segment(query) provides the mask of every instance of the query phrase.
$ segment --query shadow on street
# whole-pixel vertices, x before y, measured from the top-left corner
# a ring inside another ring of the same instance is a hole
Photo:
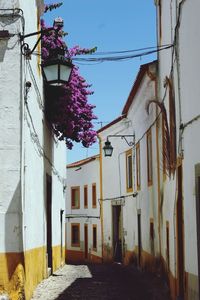
[[[108,265],[104,265],[88,265],[89,270],[91,274],[91,278],[78,278],[55,299],[60,300],[75,300],[79,299],[84,300],[95,300],[93,299],[102,300],[129,300],[170,300],[168,289],[166,284],[159,278],[151,274],[138,271],[137,269],[131,266],[126,267],[119,264]]]

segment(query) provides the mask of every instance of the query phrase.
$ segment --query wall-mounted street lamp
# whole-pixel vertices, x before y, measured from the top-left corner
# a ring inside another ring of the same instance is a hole
[[[103,148],[104,152],[104,156],[112,156],[113,148],[110,141],[108,140],[108,136],[107,139]]]
[[[113,148],[110,141],[109,142],[109,138],[114,137],[120,137],[120,138],[125,140],[129,147],[130,146],[134,146],[135,140],[135,135],[111,135],[107,136],[107,139],[103,148],[104,152],[104,156],[108,156],[111,157],[113,152]],[[127,137],[128,138],[131,137],[133,138],[133,141],[128,141]]]
[[[58,54],[57,57],[46,61],[41,64],[42,71],[43,75],[43,77],[46,83],[53,86],[60,86],[67,83],[69,81],[71,73],[73,68],[73,64],[68,60],[67,62],[63,54]]]
[[[65,50],[60,48],[56,56],[51,59],[47,60],[41,64],[42,71],[45,82],[50,85],[56,86],[60,86],[68,83],[73,67],[73,65],[70,60],[66,60],[64,56]],[[54,30],[56,33],[63,26],[63,22],[60,21],[62,20],[56,20],[60,22],[60,24],[57,28],[57,29],[53,27],[36,32],[31,33],[26,35],[20,35],[20,39],[22,43],[21,48],[21,53],[28,59],[30,59],[31,55],[34,51],[39,43],[43,35],[48,32]],[[36,35],[40,35],[39,38],[32,49],[30,49],[29,45],[23,41],[26,40],[24,39]]]

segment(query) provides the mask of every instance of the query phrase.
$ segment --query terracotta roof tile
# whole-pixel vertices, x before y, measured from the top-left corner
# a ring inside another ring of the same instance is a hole
[[[100,155],[98,154],[93,156],[92,156],[85,159],[80,160],[67,165],[67,168],[79,167],[80,166],[88,163],[100,157]]]

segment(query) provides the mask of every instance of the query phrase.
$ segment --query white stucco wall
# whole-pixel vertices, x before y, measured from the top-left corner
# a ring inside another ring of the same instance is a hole
[[[1,145],[0,152],[1,172],[0,176],[1,180],[0,187],[1,194],[0,205],[0,226],[3,232],[0,236],[0,252],[19,252],[41,247],[46,245],[46,172],[52,177],[52,246],[60,245],[61,241],[60,232],[60,210],[65,208],[65,197],[63,192],[64,182],[66,175],[65,171],[66,159],[66,148],[65,143],[54,140],[50,127],[45,118],[42,105],[44,105],[43,92],[43,80],[41,75],[38,57],[33,55],[31,60],[26,60],[21,54],[19,39],[19,33],[23,35],[22,26],[22,22],[23,18],[19,17],[13,18],[4,17],[0,15],[0,29],[9,30],[10,33],[15,35],[8,40],[8,44],[4,47],[5,41],[0,39],[0,121],[1,129],[0,133]],[[0,8],[19,8],[23,10],[23,14],[25,21],[25,34],[35,32],[39,29],[38,24],[38,17],[36,1],[1,1]],[[38,35],[25,40],[29,45],[31,49],[37,40]],[[28,80],[32,83],[26,99],[24,94],[25,88],[25,84]],[[43,1],[37,1],[39,10]],[[63,242],[64,240],[64,221],[63,223]],[[27,105],[24,104],[27,99]]]
[[[0,201],[0,228],[2,228],[2,234],[0,234],[0,252],[8,251],[22,251],[21,236],[21,212],[20,189],[20,144],[21,120],[20,109],[21,103],[20,99],[21,95],[22,79],[20,68],[22,64],[21,60],[20,49],[18,43],[18,35],[22,28],[22,18],[17,16],[13,18],[1,16],[7,12],[5,11],[0,11],[0,30],[8,30],[11,34],[15,35],[8,40],[0,39],[0,127],[1,125],[0,136],[1,143],[0,152],[0,162],[1,166],[0,183],[0,191],[1,196]],[[4,1],[0,3],[0,8],[4,9],[13,7],[14,1]],[[3,234],[8,230],[8,234]]]
[[[200,93],[199,76],[199,65],[198,61],[200,48],[200,33],[198,29],[200,24],[198,16],[198,12],[200,8],[200,3],[196,0],[191,1],[186,1],[183,6],[180,33],[180,39],[179,43],[180,47],[180,77],[181,101],[182,123],[184,124],[199,115],[200,109],[199,97]],[[196,220],[196,206],[195,183],[195,173],[194,168],[195,164],[200,163],[200,142],[198,138],[200,127],[200,119],[199,119],[184,129],[183,137],[183,149],[184,153],[183,170],[184,204],[185,234],[185,246],[186,250],[185,263],[185,267],[187,271],[196,275],[198,274],[197,265],[197,243]]]
[[[113,249],[112,216],[112,201],[121,197],[125,200],[122,206],[122,211],[124,255],[126,251],[134,251],[138,244],[138,232],[137,215],[139,210],[141,214],[141,221],[142,249],[150,254],[150,240],[149,235],[150,221],[153,217],[155,232],[154,246],[158,251],[157,217],[157,204],[158,200],[157,189],[157,170],[156,147],[156,130],[154,125],[151,130],[152,134],[153,174],[153,185],[148,188],[147,175],[147,156],[146,133],[155,120],[155,106],[151,104],[148,116],[146,109],[147,102],[155,98],[155,84],[146,73],[142,79],[139,87],[128,110],[127,117],[103,130],[100,134],[102,141],[102,148],[108,135],[130,135],[135,134],[135,143],[140,142],[141,185],[141,189],[137,191],[136,180],[136,157],[135,148],[133,148],[133,183],[134,187],[133,192],[127,194],[126,187],[126,151],[132,148],[122,139],[118,137],[110,137],[109,139],[114,149],[112,157],[102,157],[103,179],[103,205],[103,217],[104,247],[107,249]],[[138,192],[137,196],[133,198],[132,194]],[[134,140],[130,136],[129,141]]]
[[[88,252],[94,255],[101,257],[102,255],[101,227],[100,216],[100,207],[99,203],[100,197],[100,166],[99,157],[96,157],[95,159],[84,164],[80,164],[80,166],[70,167],[67,168],[67,182],[66,205],[66,250],[83,251],[84,253],[84,224],[88,224]],[[80,247],[72,247],[71,242],[71,223],[80,223]],[[80,186],[80,209],[71,209],[71,187],[75,186]],[[92,225],[97,225],[97,251],[93,251],[92,229]],[[92,185],[94,182],[96,185],[96,195],[97,203],[96,208],[92,208]],[[88,191],[88,208],[84,208],[84,186],[87,185]],[[75,215],[78,217],[69,218],[70,215]],[[80,218],[78,216],[80,215],[85,216]],[[89,218],[86,217],[89,216]]]
[[[183,178],[182,182],[183,202],[184,236],[184,268],[189,274],[198,275],[197,244],[196,215],[195,175],[195,165],[200,162],[200,151],[199,153],[200,144],[198,139],[200,124],[199,118],[189,125],[181,132],[179,128],[181,124],[185,124],[190,121],[195,117],[199,115],[200,108],[199,97],[200,93],[199,76],[199,65],[198,61],[200,46],[199,40],[200,36],[199,29],[199,14],[200,4],[198,0],[184,1],[174,1],[162,1],[162,37],[158,44],[168,44],[174,42],[175,31],[174,30],[178,20],[178,14],[180,11],[180,23],[177,27],[176,40],[177,51],[172,58],[172,50],[167,50],[159,52],[159,90],[160,100],[164,97],[165,90],[163,83],[166,76],[170,76],[171,67],[173,61],[173,77],[175,97],[176,111],[177,147],[177,152],[180,157],[183,153],[182,165],[183,169]],[[177,249],[176,240],[176,197],[177,177],[173,178],[169,181],[168,177],[162,186],[164,199],[163,214],[163,224],[168,219],[170,226],[170,268],[173,274],[177,277],[177,264],[176,253]],[[197,295],[194,287],[188,287],[194,292],[188,294],[191,299],[196,299]],[[168,111],[168,99],[166,95],[164,102]],[[165,240],[165,228],[163,228],[163,237]],[[164,247],[161,253],[165,254]]]

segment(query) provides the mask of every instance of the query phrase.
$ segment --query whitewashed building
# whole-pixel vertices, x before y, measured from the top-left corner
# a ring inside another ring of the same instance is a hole
[[[0,175],[0,293],[9,295],[9,299],[30,299],[33,291],[37,284],[51,272],[57,269],[64,261],[65,252],[64,225],[64,216],[65,202],[64,189],[66,173],[65,168],[65,144],[57,142],[52,135],[51,128],[46,119],[44,113],[43,80],[41,73],[39,57],[32,55],[31,60],[26,59],[22,54],[21,48],[20,35],[28,34],[40,30],[40,16],[43,9],[43,0],[0,0],[0,7],[0,166],[1,170]],[[32,49],[38,39],[37,35],[24,40]],[[40,51],[39,45],[36,50]]]
[[[102,242],[101,227],[100,190],[100,170],[99,155],[96,155],[67,165],[67,182],[66,205],[66,262],[75,263],[91,262],[98,263],[102,262]]]
[[[200,175],[200,145],[198,138],[200,127],[200,106],[199,101],[200,89],[198,72],[199,70],[198,55],[200,48],[199,20],[198,15],[200,4],[198,0],[170,1],[161,0],[155,1],[157,12],[157,29],[158,47],[169,47],[158,52],[157,74],[149,70],[155,63],[149,65],[144,73],[145,65],[141,67],[126,104],[120,117],[99,130],[99,134],[102,152],[107,136],[114,149],[112,157],[101,156],[102,178],[102,200],[103,260],[120,260],[126,262],[136,261],[139,266],[165,275],[170,287],[172,299],[194,300],[199,299],[200,282],[200,213],[199,209],[200,193],[199,181]],[[133,146],[120,139],[124,135],[134,135]],[[130,176],[132,171],[132,180]]]
[[[158,100],[163,103],[167,113],[167,118],[169,130],[168,161],[164,161],[162,170],[160,174],[160,219],[161,241],[161,252],[167,267],[167,274],[169,279],[172,296],[174,300],[178,296],[182,299],[194,300],[199,299],[200,275],[200,233],[199,226],[200,206],[199,208],[200,194],[199,182],[200,174],[200,143],[198,138],[200,129],[200,101],[199,69],[200,33],[199,28],[200,24],[199,17],[200,3],[198,0],[182,1],[174,1],[161,0],[155,1],[157,12],[157,34],[158,46],[165,45],[172,45],[171,49],[160,51],[158,55]],[[160,144],[160,152],[162,152],[162,148],[166,141]]]
[[[102,204],[103,240],[103,261],[120,261],[126,264],[132,262],[136,262],[140,267],[153,266],[154,257],[159,248],[158,234],[154,235],[154,227],[158,227],[157,216],[157,200],[158,196],[157,177],[157,145],[151,142],[157,138],[156,115],[156,109],[152,106],[148,115],[146,109],[150,100],[155,100],[156,96],[156,81],[157,61],[141,66],[126,103],[121,116],[98,131],[101,146],[102,188],[102,195],[101,200]],[[107,139],[113,145],[113,153],[111,157],[104,157],[104,146]]]

